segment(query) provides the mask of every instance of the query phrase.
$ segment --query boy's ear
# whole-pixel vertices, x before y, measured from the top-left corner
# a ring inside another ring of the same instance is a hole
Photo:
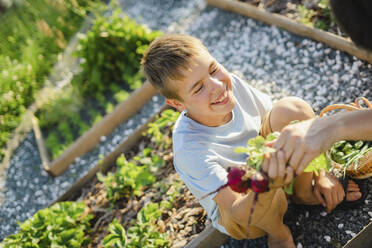
[[[184,111],[186,109],[185,105],[180,102],[179,100],[175,99],[167,99],[165,100],[167,104],[175,108],[180,112]]]

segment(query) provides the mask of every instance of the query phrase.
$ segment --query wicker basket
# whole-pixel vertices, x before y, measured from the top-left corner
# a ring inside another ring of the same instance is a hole
[[[350,164],[346,170],[346,175],[352,178],[359,179],[364,179],[372,176],[372,150],[364,155],[359,161],[358,165],[356,169],[354,168],[354,164]],[[348,111],[360,110],[369,108],[372,109],[372,105],[366,98],[362,97],[357,97],[354,103],[350,103],[350,105],[344,104],[336,104],[325,107],[320,114],[321,118],[326,112],[337,109],[344,109]],[[326,152],[327,155],[330,161],[332,167],[340,170],[344,170],[344,165],[333,161],[331,157],[329,152]],[[362,106],[361,107],[361,102],[367,105],[367,108]]]

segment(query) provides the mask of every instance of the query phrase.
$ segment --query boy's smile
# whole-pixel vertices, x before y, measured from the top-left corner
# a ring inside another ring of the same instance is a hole
[[[208,52],[203,50],[199,55],[192,58],[190,63],[184,70],[183,74],[184,78],[176,81],[178,94],[182,100],[170,99],[166,100],[168,104],[176,108],[180,111],[187,110],[188,117],[206,126],[220,126],[230,121],[232,117],[232,110],[235,104],[235,100],[233,95],[230,75],[225,68],[216,61]]]

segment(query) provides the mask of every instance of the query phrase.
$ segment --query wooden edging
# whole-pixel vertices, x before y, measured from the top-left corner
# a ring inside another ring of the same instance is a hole
[[[134,147],[143,136],[142,134],[147,130],[147,125],[155,119],[156,115],[160,114],[164,110],[168,108],[168,105],[163,105],[159,111],[148,119],[146,123],[142,125],[138,128],[129,136],[124,140],[116,147],[114,151],[110,152],[104,159],[100,161],[92,168],[88,171],[86,175],[85,175],[74,183],[67,191],[56,200],[49,205],[51,205],[57,202],[64,201],[68,199],[72,196],[79,190],[91,179],[95,176],[97,172],[102,171],[100,172],[105,172],[109,169],[115,164],[115,160],[123,153],[127,152]]]
[[[32,116],[32,125],[39,152],[41,159],[43,168],[47,171],[49,170],[49,160],[46,147],[44,141],[38,122],[38,119],[34,116]]]
[[[157,92],[147,80],[142,86],[142,87],[136,90],[130,95],[128,99],[117,105],[113,111],[105,116],[101,121],[96,124],[75,141],[72,145],[70,145],[66,151],[49,165],[48,173],[53,176],[57,176],[63,173],[75,159],[93,149],[100,141],[100,137],[109,135],[115,127],[137,113]]]
[[[333,48],[344,51],[360,59],[372,64],[372,53],[364,49],[357,47],[354,43],[349,40],[326,31],[315,29],[296,22],[286,17],[277,14],[273,14],[252,5],[234,0],[205,0],[208,4],[225,10],[230,11],[258,20],[267,24],[276,26],[298,35],[310,38],[320,42],[324,43]]]
[[[211,225],[209,225],[205,227],[205,228],[200,234],[185,246],[185,248],[215,248],[219,247],[227,242],[229,238],[229,236],[223,233],[222,233],[216,229]]]
[[[372,247],[372,222],[366,226],[354,237],[346,244],[342,247],[345,248],[361,248]]]

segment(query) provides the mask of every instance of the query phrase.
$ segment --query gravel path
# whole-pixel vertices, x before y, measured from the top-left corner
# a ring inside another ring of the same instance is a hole
[[[258,88],[269,93],[274,101],[284,96],[294,95],[303,98],[313,106],[316,112],[328,104],[342,102],[350,102],[358,96],[364,96],[372,100],[372,71],[371,66],[349,55],[332,49],[323,44],[299,37],[278,29],[232,13],[206,6],[203,0],[164,0],[160,1],[150,0],[124,0],[119,1],[130,16],[154,29],[158,29],[168,32],[178,32],[191,34],[201,39],[215,58],[230,71],[239,75]],[[0,226],[0,240],[6,235],[15,231],[15,220],[23,221],[39,209],[46,206],[60,195],[74,181],[73,176],[79,173],[75,167],[81,163],[93,165],[98,159],[99,150],[112,149],[116,146],[110,144],[115,138],[118,143],[129,133],[129,128],[123,128],[106,139],[96,150],[77,161],[63,176],[53,179],[42,172],[32,133],[20,147],[13,158],[7,181],[7,201],[0,209],[0,222],[8,224]],[[285,221],[291,228],[297,247],[337,247],[344,244],[369,223],[372,212],[372,198],[368,196],[367,201],[356,210],[348,211],[336,211],[330,215],[325,215],[322,208],[298,209],[290,204]],[[266,247],[265,238],[246,241],[231,240],[222,247]],[[146,117],[138,117],[139,122]],[[372,180],[368,186],[372,189]],[[90,165],[85,165],[84,172]]]

